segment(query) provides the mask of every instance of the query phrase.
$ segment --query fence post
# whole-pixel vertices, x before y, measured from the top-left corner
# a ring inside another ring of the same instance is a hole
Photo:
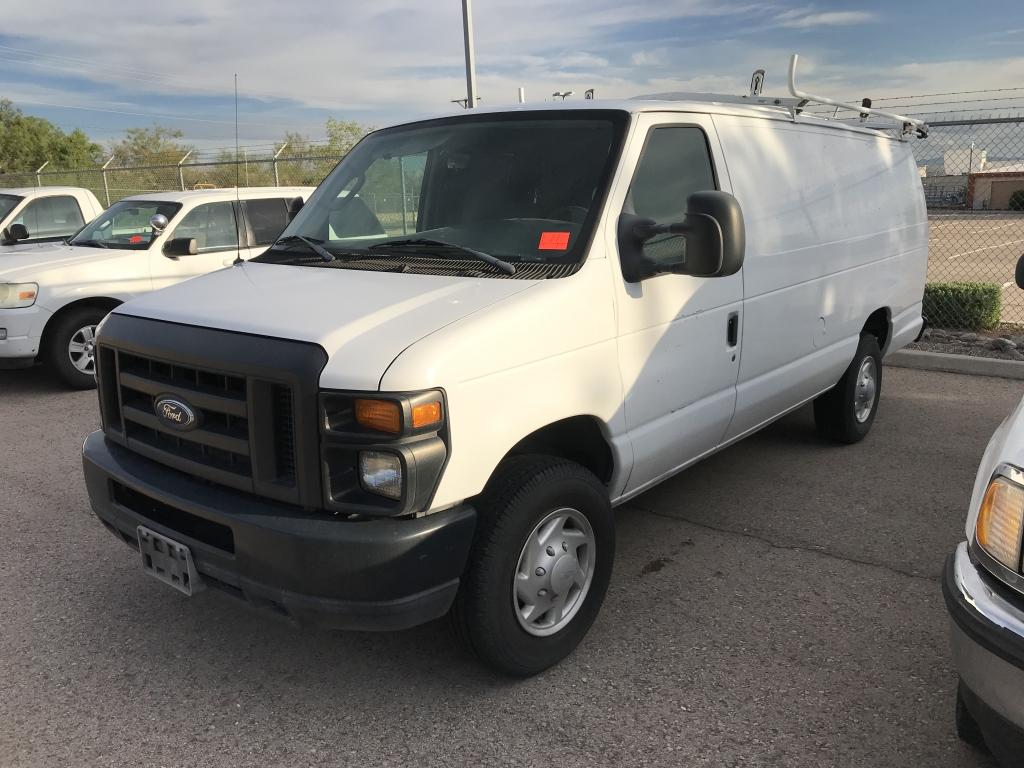
[[[112,154],[108,160],[101,166],[101,172],[103,183],[107,208],[111,205],[110,195],[107,172],[108,167],[114,159],[116,155]]]
[[[288,145],[290,142],[284,142],[281,147],[274,155],[272,161],[275,185],[276,186],[280,186],[278,167],[278,159],[280,155]]]
[[[181,191],[185,191],[185,182],[184,182],[182,165],[188,157],[192,154],[192,150],[189,150],[181,159],[177,164],[178,168],[178,172],[180,187]]]
[[[49,164],[50,160],[46,160],[36,171],[37,184],[37,188],[42,186],[41,181],[41,173],[45,167]]]

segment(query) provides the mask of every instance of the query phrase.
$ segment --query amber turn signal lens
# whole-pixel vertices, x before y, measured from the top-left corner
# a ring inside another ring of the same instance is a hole
[[[18,299],[22,301],[34,299],[36,296],[36,290],[23,290],[18,293]]]
[[[401,431],[401,409],[397,402],[390,401],[358,399],[355,402],[355,420],[361,427],[398,435]]]
[[[991,556],[1008,568],[1017,571],[1020,563],[1022,528],[1024,528],[1024,489],[1000,477],[995,477],[989,486],[980,508],[976,528],[977,543]]]
[[[412,410],[412,428],[417,429],[434,425],[440,423],[442,419],[442,407],[440,401],[435,401],[414,406]]]

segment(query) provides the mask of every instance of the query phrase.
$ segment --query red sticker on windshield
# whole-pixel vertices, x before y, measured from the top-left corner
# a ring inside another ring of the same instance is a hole
[[[567,250],[571,234],[570,232],[557,232],[547,231],[541,233],[538,246],[538,250]]]

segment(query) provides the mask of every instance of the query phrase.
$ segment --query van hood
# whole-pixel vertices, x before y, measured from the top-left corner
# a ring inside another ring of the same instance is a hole
[[[315,343],[324,348],[330,357],[322,375],[333,387],[356,390],[378,390],[382,376],[394,359],[412,344],[447,325],[535,286],[539,281],[389,273],[339,268],[243,263],[141,297],[116,308],[115,313],[184,324]],[[422,387],[437,386],[440,382],[425,380]]]
[[[139,251],[116,249],[108,249],[66,245],[62,243],[40,243],[11,246],[0,249],[0,282],[40,282],[40,276],[50,271],[79,263],[97,263],[115,260],[138,255]]]

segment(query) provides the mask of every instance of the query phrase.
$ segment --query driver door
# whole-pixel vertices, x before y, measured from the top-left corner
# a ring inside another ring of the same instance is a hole
[[[184,280],[211,272],[231,265],[240,254],[243,259],[248,258],[248,249],[240,246],[237,204],[233,201],[218,201],[200,204],[180,216],[160,248],[150,251],[150,265],[154,291]],[[164,249],[171,239],[195,239],[199,250],[195,255],[168,256]]]
[[[625,391],[624,414],[634,453],[634,466],[624,492],[636,492],[703,456],[721,443],[734,413],[740,350],[743,291],[742,271],[723,278],[664,273],[637,283],[627,283],[619,272],[618,314],[619,362]],[[714,125],[707,115],[639,115],[637,128],[645,140],[631,144],[635,168],[620,210],[665,224],[683,220],[687,197],[694,192],[715,189],[732,192]],[[680,262],[686,243],[677,235],[655,237],[644,246],[647,257],[671,263]]]

